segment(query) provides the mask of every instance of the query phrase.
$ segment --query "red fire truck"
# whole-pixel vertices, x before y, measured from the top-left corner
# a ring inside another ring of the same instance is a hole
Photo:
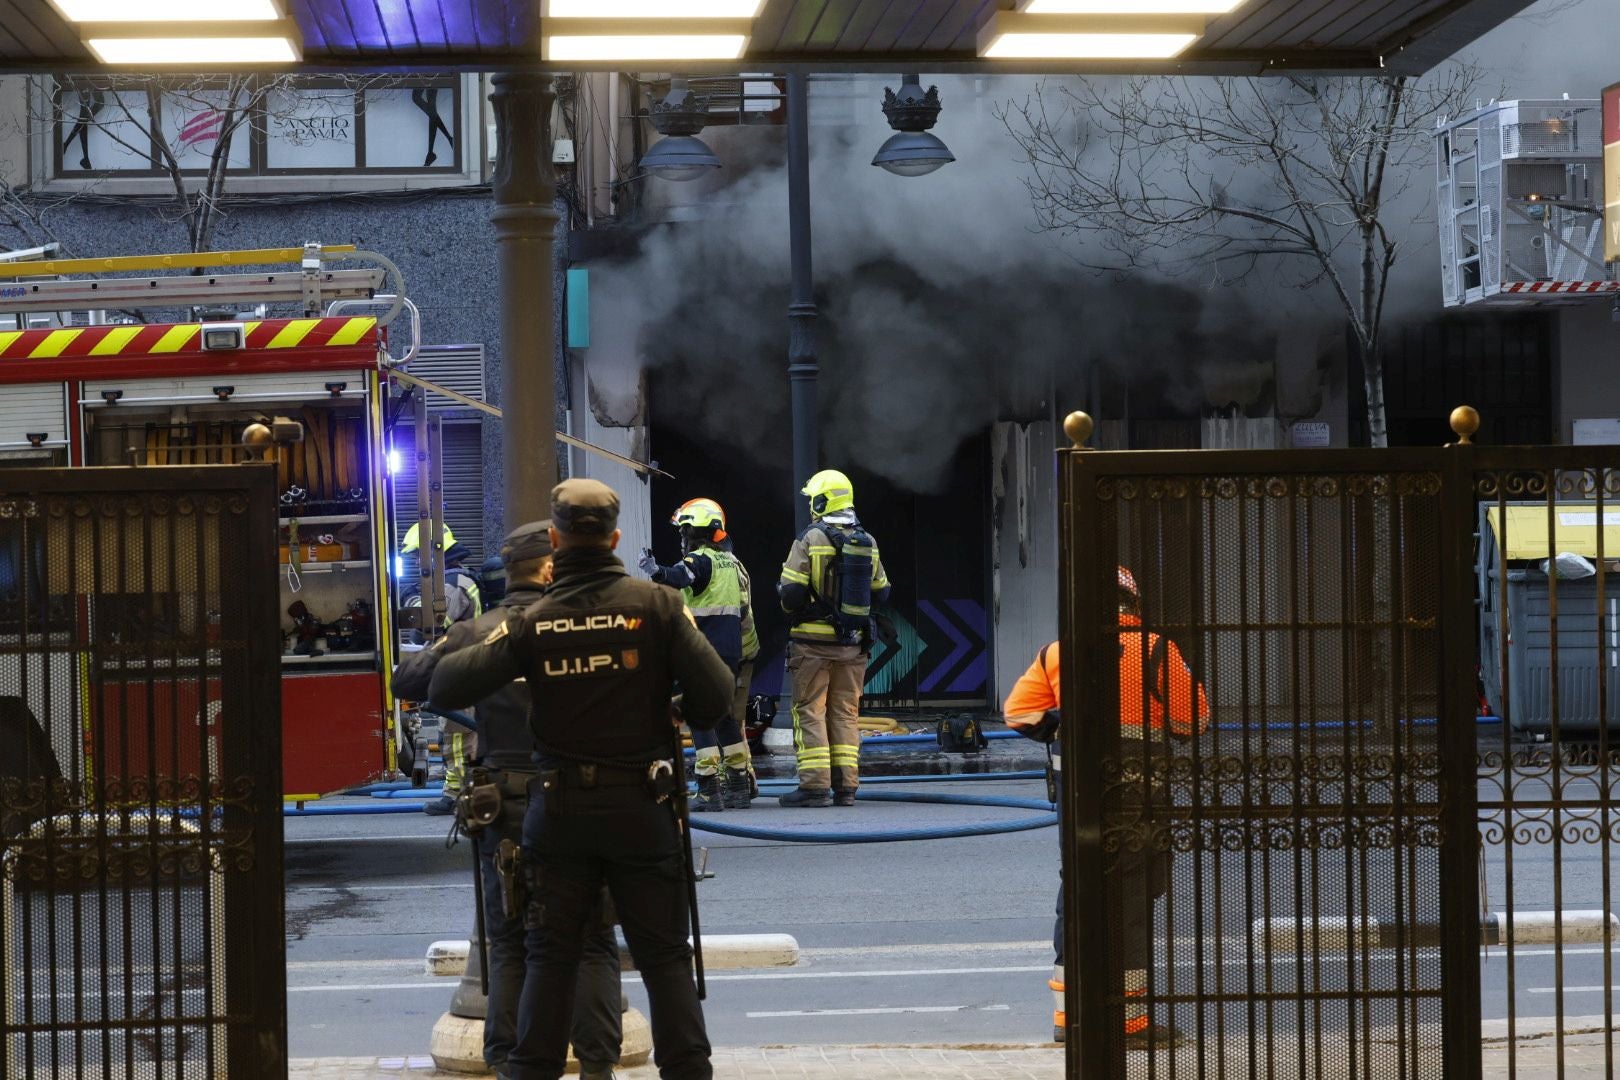
[[[389,362],[387,324],[407,305],[396,280],[397,298],[381,295],[388,260],[343,248],[310,244],[300,248],[110,259],[37,261],[0,265],[0,327],[0,392],[0,455],[7,465],[130,466],[225,464],[246,460],[241,433],[261,420],[302,437],[273,446],[281,494],[280,537],[284,649],[282,690],[284,783],[289,798],[313,797],[393,774],[400,719],[387,687],[396,652],[395,597],[388,569],[392,551],[384,424]],[[77,689],[89,717],[121,700],[115,676],[85,670]],[[203,724],[217,722],[219,702],[158,702],[150,707],[196,709]],[[171,312],[189,321],[137,322],[130,309]],[[273,272],[220,272],[228,268],[282,266]],[[266,312],[290,309],[303,317],[270,317]],[[205,322],[196,320],[197,308],[213,309]],[[342,261],[369,264],[358,268],[333,267]]]

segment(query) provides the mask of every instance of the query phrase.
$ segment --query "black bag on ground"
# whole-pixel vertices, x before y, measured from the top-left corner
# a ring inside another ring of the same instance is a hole
[[[958,753],[975,753],[987,747],[988,740],[978,719],[972,715],[959,713],[944,717],[938,722],[937,733],[938,743],[943,751]]]

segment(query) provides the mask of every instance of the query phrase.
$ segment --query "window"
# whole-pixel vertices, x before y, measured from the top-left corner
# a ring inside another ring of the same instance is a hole
[[[467,152],[464,79],[454,75],[437,77],[268,77],[182,80],[70,78],[53,83],[49,94],[54,178],[167,178],[173,161],[183,172],[203,175],[215,159],[223,139],[228,141],[225,165],[231,175],[273,177],[387,174],[458,178],[478,166],[477,155]]]

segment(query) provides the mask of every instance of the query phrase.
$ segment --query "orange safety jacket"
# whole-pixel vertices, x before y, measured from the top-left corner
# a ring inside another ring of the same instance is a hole
[[[1119,678],[1120,720],[1123,736],[1140,740],[1144,724],[1154,730],[1168,729],[1173,736],[1192,737],[1207,731],[1210,711],[1205,693],[1174,643],[1152,631],[1126,630],[1119,635],[1120,663]],[[1053,642],[1044,647],[1015,685],[1003,707],[1004,719],[1011,729],[1039,741],[1049,741],[1056,736],[1056,711],[1061,707],[1059,642]],[[1138,615],[1119,614],[1121,628],[1141,628],[1142,622]]]

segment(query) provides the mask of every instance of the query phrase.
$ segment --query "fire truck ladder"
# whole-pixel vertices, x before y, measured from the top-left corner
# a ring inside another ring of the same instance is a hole
[[[385,327],[404,306],[403,280],[397,267],[383,255],[357,250],[355,246],[310,243],[300,247],[82,259],[53,259],[0,265],[0,313],[89,310],[131,310],[231,303],[300,304],[308,317],[318,317],[326,305],[337,300],[369,299],[377,295],[387,275],[392,274],[396,283],[394,303],[377,321]],[[266,273],[210,273],[214,268],[270,265],[296,263],[298,270]],[[334,261],[367,261],[376,265],[361,269],[329,269],[323,264]],[[120,276],[68,279],[62,275],[88,274]],[[145,271],[191,271],[183,274],[151,275]]]

